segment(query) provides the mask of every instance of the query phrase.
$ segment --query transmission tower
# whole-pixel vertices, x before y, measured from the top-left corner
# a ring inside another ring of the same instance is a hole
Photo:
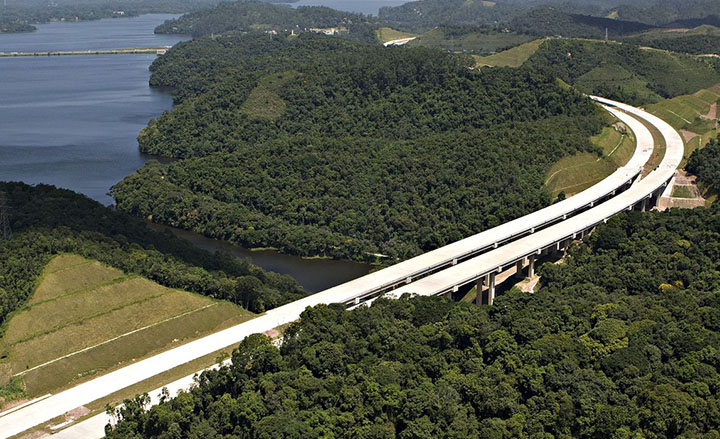
[[[6,202],[6,198],[4,193],[0,192],[0,240],[9,240],[12,236],[12,232],[10,228],[8,208]]]

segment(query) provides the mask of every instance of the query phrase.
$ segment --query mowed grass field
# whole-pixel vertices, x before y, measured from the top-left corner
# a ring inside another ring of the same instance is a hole
[[[387,27],[380,27],[376,32],[377,37],[380,42],[384,43],[395,40],[417,36],[417,35],[412,33],[400,31]]]
[[[592,138],[593,143],[602,149],[604,155],[600,156],[590,153],[582,153],[567,157],[555,164],[548,174],[545,184],[554,199],[561,191],[569,196],[585,190],[608,176],[619,167],[627,163],[635,151],[635,139],[631,131],[620,122],[616,122],[614,125],[604,128],[600,134]]]
[[[545,40],[543,39],[537,39],[498,53],[483,57],[475,55],[476,65],[480,67],[484,66],[503,67],[519,67],[534,54]]]
[[[53,259],[44,272],[39,285],[27,306],[10,319],[0,340],[0,385],[5,385],[12,379],[21,379],[25,389],[25,396],[31,398],[62,388],[75,381],[183,343],[198,337],[252,318],[253,314],[228,302],[217,301],[195,294],[167,288],[140,277],[128,275],[95,261],[87,260],[75,255],[60,255]]]
[[[498,32],[483,33],[477,32],[473,32],[457,36],[447,35],[445,31],[441,28],[436,28],[422,34],[416,39],[410,42],[408,46],[421,46],[441,49],[456,52],[473,53],[482,55],[499,51],[531,41],[534,37],[522,34]]]

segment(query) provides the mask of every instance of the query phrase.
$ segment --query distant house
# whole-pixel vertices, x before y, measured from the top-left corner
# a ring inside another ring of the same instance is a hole
[[[310,32],[319,33],[323,33],[321,34],[332,36],[340,33],[340,29],[334,27],[332,28],[310,28],[309,30]]]
[[[112,14],[116,16],[124,16],[125,14],[125,12],[121,10],[116,10],[118,11],[113,11]]]

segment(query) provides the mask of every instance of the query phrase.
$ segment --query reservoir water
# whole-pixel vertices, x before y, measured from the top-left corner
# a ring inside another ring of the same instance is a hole
[[[70,56],[0,58],[0,181],[21,181],[31,184],[45,183],[74,190],[107,205],[114,201],[107,194],[110,187],[142,166],[149,159],[138,151],[137,134],[150,120],[172,107],[171,95],[148,87],[149,67],[156,55],[83,55]],[[0,51],[94,50],[136,47],[156,47],[174,44],[187,38],[181,36],[155,35],[152,29],[174,15],[153,14],[139,17],[70,23],[60,22],[38,25],[37,32],[20,34],[0,34]],[[258,265],[269,270],[291,275],[310,292],[319,291],[365,274],[370,270],[368,265],[342,261],[310,260],[269,251],[254,252],[192,233],[175,230],[177,234],[208,250],[225,250],[242,257],[249,257]]]
[[[156,55],[85,55],[69,56],[0,58],[0,180],[51,184],[77,191],[105,204],[111,204],[113,200],[107,194],[110,187],[141,166],[147,160],[138,152],[137,133],[152,119],[173,106],[171,96],[148,87],[149,67]],[[37,51],[103,49],[173,45],[186,37],[153,34],[153,27],[174,15],[154,14],[125,19],[109,19],[76,23],[59,22],[39,25],[37,32],[18,34],[0,34],[0,51]]]

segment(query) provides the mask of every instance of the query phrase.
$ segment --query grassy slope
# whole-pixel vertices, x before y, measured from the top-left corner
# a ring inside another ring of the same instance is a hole
[[[710,88],[701,90],[691,95],[685,95],[659,102],[648,106],[646,110],[661,118],[678,130],[686,130],[698,134],[698,136],[686,143],[685,158],[689,157],[693,150],[704,146],[711,138],[716,137],[718,133],[713,122],[703,117],[708,114],[712,105],[720,102],[720,83]]]
[[[618,168],[626,163],[633,154],[635,146],[635,139],[630,131],[627,135],[622,133],[624,125],[619,123],[605,129],[591,141],[603,150],[603,157],[588,153],[577,154],[563,159],[554,165],[549,173],[545,184],[554,198],[561,192],[565,192],[569,196],[588,188],[608,176]]]
[[[537,39],[499,53],[483,57],[476,56],[477,66],[518,67],[521,65],[535,53],[544,41],[544,39]]]
[[[416,34],[400,31],[387,27],[380,27],[376,32],[377,37],[379,41],[383,43],[399,39],[412,37],[416,36]]]
[[[278,94],[286,82],[296,76],[296,72],[283,72],[280,73],[268,75],[261,79],[258,84],[251,92],[247,99],[240,108],[241,112],[246,114],[253,119],[268,120],[274,120],[280,117],[284,114],[287,104]]]
[[[720,36],[720,28],[710,25],[703,25],[690,29],[669,29],[663,28],[653,29],[634,35],[629,36],[628,38],[637,38],[644,41],[654,41],[658,40],[678,38],[695,35],[699,35]]]
[[[600,84],[612,84],[620,88],[627,93],[632,94],[637,94],[643,101],[652,102],[656,102],[662,99],[658,94],[650,90],[648,81],[618,65],[611,64],[606,66],[600,66],[579,77],[576,82],[576,86],[582,89],[591,90]]]
[[[410,46],[419,46],[449,50],[455,52],[465,52],[483,54],[492,53],[505,48],[522,44],[532,40],[531,36],[512,33],[492,33],[488,34],[480,33],[470,33],[457,37],[450,37],[445,35],[443,29],[439,28],[435,28],[421,35],[415,40],[409,43]]]
[[[29,397],[40,395],[61,387],[76,379],[87,377],[118,365],[176,345],[181,342],[247,320],[252,314],[230,303],[215,301],[198,295],[166,288],[140,277],[127,276],[115,269],[72,255],[62,255],[55,258],[46,268],[36,292],[25,309],[18,312],[9,320],[3,337],[0,341],[0,352],[7,356],[0,361],[0,383],[7,383],[11,375],[20,374]],[[60,358],[75,352],[79,353],[65,358]]]

